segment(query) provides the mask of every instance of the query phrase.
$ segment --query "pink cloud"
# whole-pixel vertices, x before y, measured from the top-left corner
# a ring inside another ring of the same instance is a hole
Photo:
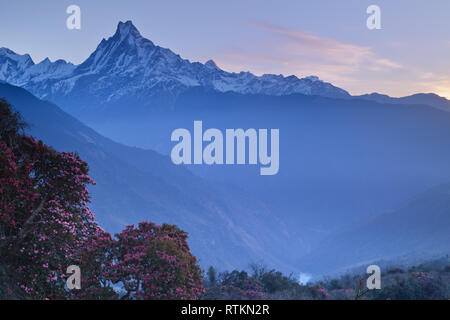
[[[450,97],[450,78],[444,74],[442,68],[437,70],[424,70],[424,66],[417,64],[405,65],[381,55],[373,47],[344,42],[320,36],[303,31],[262,23],[250,23],[259,33],[253,42],[240,47],[223,51],[218,54],[216,60],[223,69],[236,72],[243,71],[249,71],[259,75],[266,73],[289,75],[293,74],[299,77],[317,75],[323,80],[330,82],[347,90],[354,94],[361,94],[371,92],[386,93],[395,96],[402,96],[420,92],[434,92],[443,96]],[[398,51],[404,46],[400,43],[390,43],[389,47],[395,45]]]

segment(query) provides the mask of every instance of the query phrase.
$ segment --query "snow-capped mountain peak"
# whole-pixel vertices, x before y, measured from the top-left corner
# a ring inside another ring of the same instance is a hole
[[[0,48],[0,79],[6,82],[10,82],[14,83],[18,79],[22,77],[23,73],[25,73],[27,69],[33,66],[34,62],[28,54],[20,55],[7,48]]]
[[[1,49],[0,47],[0,59],[9,59],[16,62],[21,66],[19,67],[25,68],[28,66],[33,65],[34,63],[29,54],[20,55],[7,48],[2,47]]]
[[[243,94],[287,95],[295,93],[333,97],[349,97],[347,92],[321,80],[315,76],[303,78],[288,76],[268,74],[257,76],[249,72],[232,73],[221,70],[213,60],[202,63],[186,60],[170,50],[156,45],[141,34],[131,21],[118,23],[115,33],[110,37],[101,41],[94,52],[81,65],[75,66],[62,60],[51,62],[48,58],[35,65],[29,55],[19,55],[6,48],[0,48],[0,80],[24,87],[40,98],[52,99],[62,105],[73,96],[85,98],[95,104],[105,104],[122,99],[139,97],[142,101],[150,101],[157,95],[175,98],[181,93],[191,87],[199,86],[223,92],[232,91]]]
[[[70,75],[76,67],[74,65],[63,60],[58,60],[52,63],[48,57],[36,65],[28,54],[20,55],[9,49],[5,48],[0,48],[0,80],[16,85],[28,88],[33,87],[33,83],[44,81],[51,79],[58,79]]]
[[[142,66],[155,49],[155,45],[150,40],[143,38],[131,21],[120,22],[114,35],[107,39],[103,39],[96,49],[85,62],[78,66],[76,72],[78,74],[87,73],[100,73],[104,72],[117,74],[123,72],[128,73],[137,67],[141,68]]]
[[[125,22],[119,22],[116,32],[116,34],[120,35],[121,40],[122,40],[129,36],[131,38],[136,38],[134,39],[142,38],[141,34],[133,24],[132,21],[127,21]]]

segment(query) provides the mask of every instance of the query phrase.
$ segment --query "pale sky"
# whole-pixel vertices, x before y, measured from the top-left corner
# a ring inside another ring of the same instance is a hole
[[[419,92],[433,92],[450,98],[450,1],[446,0],[370,0],[289,0],[230,0],[224,1],[208,0],[174,1],[131,0],[127,1],[97,0],[48,0],[42,1],[0,0],[0,47],[7,47],[20,54],[29,53],[36,63],[48,57],[52,60],[63,59],[78,64],[85,60],[103,38],[107,38],[113,34],[119,21],[132,20],[143,36],[151,40],[158,45],[169,48],[188,60],[204,62],[209,59],[215,60],[220,67],[227,71],[250,71],[256,74],[270,73],[300,76],[315,75],[354,94],[377,92],[397,97]],[[66,9],[71,3],[81,7],[81,30],[67,30],[66,25]],[[366,26],[367,6],[375,4],[381,8],[381,30],[368,30]]]

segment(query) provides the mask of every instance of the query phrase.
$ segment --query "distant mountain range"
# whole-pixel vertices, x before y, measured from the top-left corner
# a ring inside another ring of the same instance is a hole
[[[352,97],[354,98],[375,101],[381,103],[408,105],[428,105],[444,111],[450,112],[450,101],[445,98],[432,93],[424,93],[414,94],[410,96],[395,98],[389,96],[376,93],[369,94]]]
[[[158,99],[173,101],[179,94],[193,87],[201,87],[223,92],[229,91],[243,94],[288,95],[296,93],[336,98],[352,98],[348,92],[321,80],[314,75],[300,79],[293,75],[289,76],[266,74],[258,77],[249,72],[231,73],[220,69],[212,59],[204,64],[183,59],[169,49],[160,47],[142,36],[131,21],[119,23],[116,32],[112,37],[102,40],[94,52],[82,63],[76,66],[63,60],[52,62],[47,58],[36,65],[28,54],[20,55],[6,48],[0,48],[0,80],[25,88],[39,98],[55,102],[66,110],[78,116],[88,113],[94,108],[105,110],[109,107],[124,103],[129,104],[131,95],[140,108],[153,107]],[[401,98],[391,98],[385,95],[371,94],[356,97],[380,102],[399,103],[415,103],[426,104],[450,110],[450,102],[444,98],[433,95],[414,96]],[[77,99],[77,106],[72,102]]]
[[[334,97],[349,97],[348,93],[344,90],[322,81],[313,76],[300,79],[294,76],[286,77],[268,74],[258,77],[248,72],[230,73],[222,70],[211,60],[204,64],[183,59],[168,49],[157,46],[151,41],[142,37],[131,21],[118,24],[116,33],[107,40],[103,39],[88,59],[78,66],[59,60],[52,63],[47,59],[36,65],[28,55],[19,55],[6,48],[0,49],[0,80],[25,88],[41,99],[51,100],[65,107],[74,99],[82,97],[86,104],[77,107],[80,108],[89,108],[93,105],[99,107],[120,102],[122,98],[132,96],[144,103],[155,96],[175,97],[188,88],[199,86],[209,88],[223,92],[230,91],[248,94],[284,95],[296,93]]]
[[[32,125],[30,132],[60,150],[77,151],[90,164],[92,173],[98,184],[92,191],[94,208],[103,224],[116,232],[123,224],[145,220],[174,223],[188,231],[194,251],[205,263],[227,268],[243,266],[258,259],[284,270],[329,271],[386,256],[392,257],[417,250],[448,250],[438,242],[447,241],[448,221],[447,199],[437,191],[403,207],[398,204],[430,188],[450,182],[450,101],[433,94],[418,94],[398,99],[376,93],[356,97],[313,76],[300,79],[294,76],[269,75],[257,76],[247,72],[231,73],[221,70],[212,60],[206,63],[190,62],[142,37],[132,22],[119,23],[114,36],[103,40],[86,61],[76,66],[62,60],[51,62],[47,59],[36,65],[28,55],[19,55],[6,48],[0,49],[0,80],[18,86],[0,85],[0,95],[10,99]],[[207,128],[280,128],[280,172],[276,176],[261,178],[251,166],[175,167],[166,156],[171,149],[170,133],[176,128],[191,128],[193,120],[202,120]],[[155,150],[160,153],[127,146],[108,140]],[[378,215],[392,208],[401,208],[388,215]],[[435,208],[431,199],[435,199],[442,207]],[[26,89],[41,100],[18,87]]]
[[[26,86],[30,83],[40,83],[38,82],[58,79],[70,75],[76,67],[74,65],[63,60],[59,60],[52,62],[47,58],[36,65],[28,54],[23,55],[19,55],[7,48],[0,48],[0,80],[20,86]]]

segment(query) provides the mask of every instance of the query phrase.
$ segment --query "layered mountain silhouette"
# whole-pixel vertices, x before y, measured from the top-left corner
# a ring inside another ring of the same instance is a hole
[[[36,65],[28,55],[18,55],[4,48],[0,51],[0,79],[12,84],[24,87],[38,97],[56,102],[69,112],[76,113],[80,110],[87,111],[94,105],[99,109],[119,105],[124,97],[129,105],[130,96],[142,107],[146,107],[150,101],[157,97],[167,99],[176,97],[188,88],[199,86],[224,92],[231,91],[247,94],[260,93],[274,95],[282,95],[294,93],[313,94],[335,97],[349,97],[347,92],[315,77],[299,78],[292,76],[286,77],[268,74],[258,77],[248,72],[230,73],[222,70],[211,60],[204,64],[183,59],[168,49],[157,46],[151,41],[142,37],[131,21],[119,23],[115,34],[107,40],[103,39],[86,61],[75,67],[59,60],[49,65],[48,59]],[[39,78],[35,73],[40,70]],[[73,103],[76,98],[77,104]]]
[[[95,51],[81,64],[76,66],[64,61],[34,63],[29,55],[19,55],[6,48],[0,49],[0,80],[26,89],[41,100],[18,88],[4,84],[0,88],[0,95],[10,99],[32,125],[30,132],[60,150],[77,151],[89,163],[98,186],[92,189],[95,210],[104,226],[114,231],[124,224],[147,220],[177,224],[190,233],[194,252],[207,264],[228,267],[240,267],[255,261],[263,261],[282,270],[305,270],[313,272],[328,272],[367,261],[409,253],[428,251],[447,252],[448,215],[444,187],[450,180],[450,101],[433,94],[420,94],[399,98],[378,94],[355,96],[313,76],[300,79],[294,76],[270,75],[256,76],[248,72],[228,73],[211,60],[205,63],[191,62],[143,37],[130,21],[119,24],[113,37],[102,40]],[[177,128],[192,128],[193,120],[202,120],[205,128],[280,128],[280,172],[274,177],[260,177],[257,166],[204,166],[176,167],[167,156],[171,149],[170,133]]]
[[[324,273],[344,271],[362,264],[368,265],[373,262],[390,260],[395,261],[397,257],[412,257],[416,259],[420,257],[424,259],[450,252],[450,184],[444,184],[430,189],[397,206],[396,208],[344,229],[323,240],[321,244],[309,255],[299,260],[299,265],[305,270],[312,270]]]
[[[165,104],[168,100],[172,101],[181,93],[192,87],[202,87],[224,92],[230,91],[243,94],[288,95],[297,93],[337,98],[351,98],[348,92],[321,80],[316,75],[299,79],[295,76],[287,76],[268,74],[256,76],[249,72],[232,73],[221,70],[212,59],[203,64],[186,60],[170,50],[156,45],[151,41],[143,37],[131,21],[119,23],[114,36],[102,40],[94,52],[82,63],[76,66],[63,60],[52,62],[47,58],[36,65],[28,54],[20,55],[6,48],[0,48],[0,80],[25,88],[39,98],[54,101],[69,112],[83,117],[99,108],[103,110],[119,106],[123,103],[130,105],[130,96],[142,108],[153,108],[160,103]],[[397,99],[382,95],[372,94],[357,97],[381,102],[400,103],[421,103],[450,109],[450,103],[446,99],[429,95],[406,97]],[[74,104],[73,99],[77,99],[78,103]]]
[[[354,98],[363,99],[374,101],[381,103],[397,104],[410,105],[428,105],[439,109],[445,111],[450,111],[450,101],[445,98],[432,93],[424,94],[416,94],[409,96],[398,98],[389,97],[389,96],[376,93],[371,93],[373,94],[368,94],[354,97]]]
[[[76,152],[89,164],[90,174],[97,183],[90,188],[92,203],[92,207],[98,221],[109,232],[119,232],[126,225],[146,221],[175,224],[189,233],[189,243],[204,268],[213,265],[223,268],[246,268],[249,263],[261,261],[288,271],[294,271],[292,255],[286,248],[296,242],[301,249],[301,242],[298,237],[290,236],[287,227],[260,201],[247,194],[242,190],[211,182],[198,177],[183,167],[174,166],[169,158],[152,151],[129,147],[114,142],[100,135],[53,104],[38,99],[22,88],[0,83],[0,97],[5,98],[20,112],[29,126],[27,130],[30,134],[59,150]]]

